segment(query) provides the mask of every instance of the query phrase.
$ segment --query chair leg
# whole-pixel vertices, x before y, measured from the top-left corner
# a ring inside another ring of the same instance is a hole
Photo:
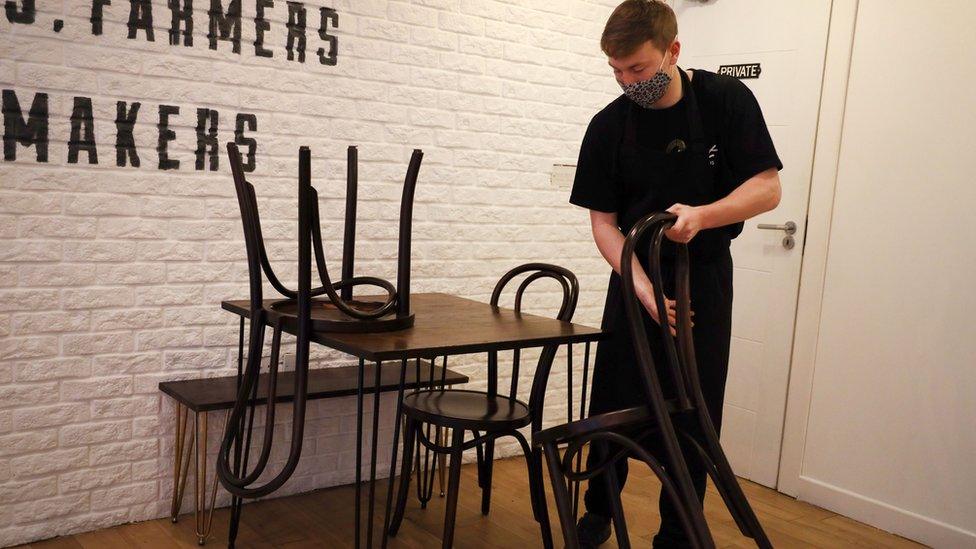
[[[231,503],[231,508],[230,523],[228,537],[228,548],[231,549],[235,546],[242,514],[242,507],[243,501],[241,498],[233,497]]]
[[[694,538],[703,549],[715,549],[715,543],[704,515],[703,509],[691,480],[690,473],[677,437],[676,430],[670,419],[661,424],[661,435],[664,445],[665,468],[673,484],[679,498],[687,507],[691,524],[695,532]]]
[[[479,489],[484,486],[484,443],[475,446],[476,454],[476,468]],[[479,431],[472,431],[472,434],[475,439],[479,438],[481,435]]]
[[[573,516],[570,495],[567,489],[564,475],[561,469],[560,458],[557,447],[554,443],[547,443],[543,445],[549,471],[553,494],[560,520],[564,541],[564,546],[570,549],[575,549],[579,547],[575,521]]]
[[[737,522],[744,535],[752,538],[760,549],[765,549],[773,547],[740,486],[722,449],[715,436],[714,430],[703,429],[708,443],[707,450],[699,445],[692,438],[692,444],[696,446],[703,459],[711,462],[709,469],[717,488]]]
[[[536,448],[525,454],[526,462],[528,469],[530,496],[534,518],[540,526],[544,549],[551,549],[554,545],[548,513],[544,484],[542,465],[542,453],[541,449]]]
[[[440,497],[445,497],[446,477],[446,454],[442,453],[437,453],[437,467],[439,490]],[[438,426],[437,431],[437,445],[440,446],[446,442],[446,429]]]
[[[630,549],[629,535],[622,506],[619,482],[618,476],[614,464],[610,464],[606,469],[603,475],[605,484],[605,488],[610,499],[610,503],[613,525],[618,547],[621,549]],[[608,443],[596,443],[600,446],[601,456],[608,456],[610,449]],[[620,459],[628,459],[624,457]]]
[[[453,429],[451,445],[451,449],[449,479],[447,496],[445,508],[445,522],[442,543],[442,547],[447,549],[453,546],[454,531],[459,490],[463,439],[464,435],[464,430],[460,429]]]
[[[407,416],[404,428],[404,446],[403,458],[401,463],[400,484],[397,493],[397,497],[395,509],[390,524],[388,532],[389,536],[396,536],[404,515],[406,503],[409,495],[410,479],[412,470],[414,454],[413,447],[415,443],[416,434],[418,427],[416,422]]]
[[[635,457],[641,460],[652,470],[659,480],[662,486],[662,491],[672,502],[689,542],[689,546],[693,549],[714,549],[714,543],[709,534],[705,540],[701,539],[698,524],[704,521],[703,510],[696,498],[695,503],[688,503],[682,496],[672,475],[664,469],[661,463],[644,449],[636,445],[632,447]]]
[[[495,439],[490,439],[485,443],[484,456],[484,475],[482,487],[482,494],[481,511],[483,515],[488,515],[490,510],[490,501],[492,484],[493,462]]]

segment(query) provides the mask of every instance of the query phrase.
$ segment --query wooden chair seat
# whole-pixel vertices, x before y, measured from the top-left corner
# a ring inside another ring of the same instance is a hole
[[[500,429],[516,429],[529,425],[532,419],[528,405],[518,400],[499,395],[493,396],[481,391],[451,389],[420,391],[404,396],[403,409],[405,413],[421,421],[438,426],[476,431],[496,431]]]

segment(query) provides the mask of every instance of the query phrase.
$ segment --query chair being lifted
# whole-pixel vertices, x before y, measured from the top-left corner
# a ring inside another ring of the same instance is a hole
[[[566,546],[578,547],[575,518],[566,482],[580,482],[601,475],[611,499],[612,518],[619,548],[630,547],[614,466],[616,460],[634,457],[646,463],[661,481],[662,489],[673,502],[692,548],[713,549],[715,545],[693,486],[679,443],[679,438],[698,453],[741,532],[762,548],[770,548],[771,544],[743,493],[722,449],[701,392],[692,338],[689,275],[690,269],[687,245],[679,245],[675,272],[677,312],[677,347],[667,324],[660,325],[669,371],[674,382],[676,398],[665,399],[646,335],[632,276],[632,261],[637,243],[647,231],[652,230],[649,258],[657,310],[666,310],[660,256],[664,232],[673,225],[677,217],[668,213],[653,213],[639,220],[628,234],[622,251],[621,266],[624,305],[639,367],[649,405],[597,415],[535,433],[532,443],[544,449]],[[573,471],[572,460],[591,442],[590,452],[598,452],[597,466],[580,471]],[[705,441],[697,440],[671,418],[682,414],[687,415],[700,426]],[[651,436],[661,436],[664,449],[663,462],[645,450],[641,442]],[[567,443],[565,454],[560,457],[557,447]]]
[[[301,147],[299,155],[298,231],[298,291],[290,290],[281,283],[272,270],[264,244],[254,187],[245,179],[239,148],[232,142],[227,147],[243,224],[248,263],[250,324],[246,366],[238,359],[239,388],[235,404],[230,413],[218,455],[216,468],[219,481],[232,495],[232,510],[228,546],[234,545],[242,509],[242,499],[266,496],[281,487],[294,472],[301,454],[307,397],[310,339],[313,331],[369,332],[397,330],[412,326],[414,317],[410,307],[410,255],[413,197],[423,153],[414,149],[408,169],[402,195],[400,215],[397,286],[377,277],[353,277],[357,178],[357,150],[349,147],[342,279],[334,283],[330,278],[323,249],[316,191],[311,185],[311,155],[308,147]],[[286,463],[276,475],[260,486],[253,485],[268,467],[275,425],[276,389],[282,331],[286,330],[296,334],[293,416],[290,452]],[[255,467],[247,472],[260,369],[267,325],[273,330],[268,371],[268,393],[263,440]],[[378,286],[388,293],[384,301],[353,300],[352,289],[361,285]],[[264,301],[262,272],[284,299]],[[363,388],[363,366],[360,362],[358,393],[358,417],[362,418]],[[311,288],[311,264],[313,251],[321,286]],[[357,452],[357,502],[360,488],[361,452]]]

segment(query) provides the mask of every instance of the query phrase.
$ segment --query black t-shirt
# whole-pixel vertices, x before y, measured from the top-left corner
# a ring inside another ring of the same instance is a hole
[[[691,83],[699,106],[710,164],[715,172],[717,194],[713,201],[723,199],[745,180],[767,169],[783,167],[771,139],[760,108],[751,90],[739,80],[704,70],[694,69]],[[623,205],[630,202],[616,173],[616,156],[623,139],[624,121],[633,103],[625,95],[621,95],[593,117],[587,129],[581,147],[570,202],[584,208],[613,213],[621,213]],[[666,109],[634,109],[638,116],[636,137],[639,144],[663,151],[672,140],[678,138],[689,142],[685,97]],[[742,231],[742,222],[726,227],[733,239]]]

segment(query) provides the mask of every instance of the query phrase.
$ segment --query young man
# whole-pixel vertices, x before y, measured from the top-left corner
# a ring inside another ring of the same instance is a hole
[[[729,242],[741,232],[744,220],[777,207],[781,195],[778,171],[782,168],[754,95],[741,81],[702,70],[682,70],[676,65],[680,52],[675,14],[665,3],[653,0],[626,0],[614,10],[604,30],[600,44],[624,93],[592,118],[582,143],[570,203],[589,209],[593,237],[603,257],[612,266],[602,325],[614,335],[597,346],[589,414],[593,415],[646,403],[623,310],[619,263],[626,232],[645,214],[666,209],[679,217],[666,236],[673,242],[688,243],[691,257],[691,292],[694,315],[693,333],[702,390],[715,428],[720,428],[731,338],[732,268]],[[578,523],[581,545],[595,547],[610,538],[609,502],[600,478],[591,481],[585,496],[586,513]],[[657,310],[650,281],[641,264],[646,262],[646,246],[640,246],[634,263],[635,289],[648,316],[656,322],[668,322],[674,334],[675,304],[669,298],[667,311]],[[659,504],[662,522],[653,547],[688,547],[688,542],[671,501],[662,494]],[[658,328],[647,332],[666,396],[673,395]],[[707,474],[696,453],[684,451],[699,500],[703,502]],[[674,244],[666,241],[662,260],[666,295],[672,296]],[[622,487],[627,475],[627,460],[619,460],[617,470]],[[657,455],[664,456],[655,441],[648,448]]]

